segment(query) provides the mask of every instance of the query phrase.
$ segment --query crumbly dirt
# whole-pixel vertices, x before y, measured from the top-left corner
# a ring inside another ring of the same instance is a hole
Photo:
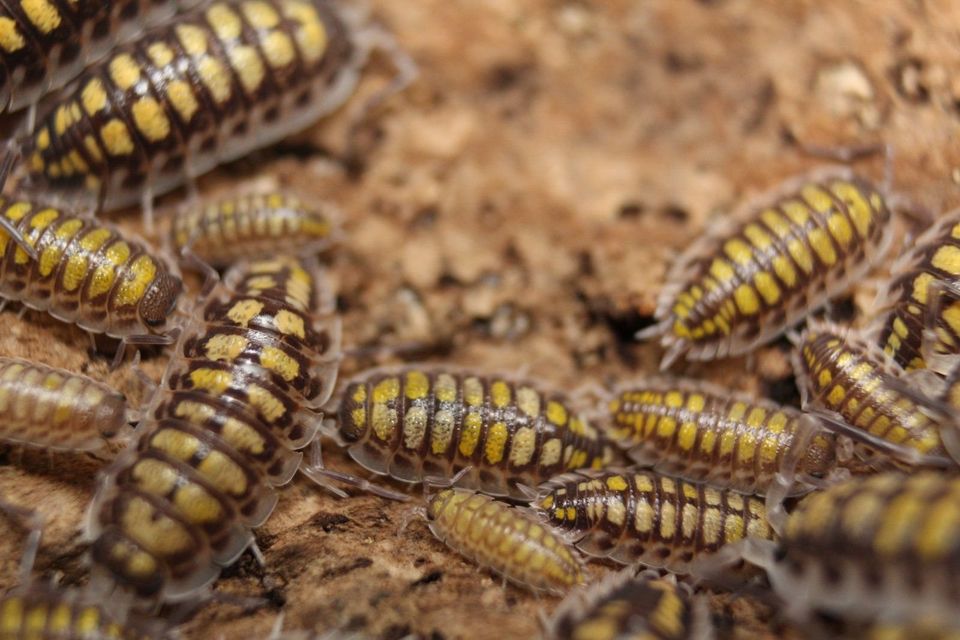
[[[343,377],[370,366],[402,361],[440,360],[497,371],[519,372],[567,390],[653,373],[660,356],[659,347],[632,342],[634,332],[648,325],[670,258],[702,233],[709,221],[790,175],[824,163],[801,152],[798,143],[828,146],[888,142],[895,151],[893,190],[938,213],[960,201],[960,73],[960,5],[949,0],[879,0],[871,2],[708,0],[607,0],[601,3],[554,0],[421,0],[410,2],[375,1],[372,8],[421,67],[417,82],[369,117],[359,136],[359,153],[345,163],[344,143],[352,111],[389,79],[390,65],[379,59],[368,71],[360,95],[342,112],[300,135],[203,178],[200,190],[212,195],[258,179],[336,202],[344,212],[345,240],[327,257],[344,325]],[[285,629],[350,630],[362,637],[488,638],[531,637],[538,633],[538,613],[551,611],[557,600],[509,587],[442,546],[418,519],[399,531],[409,507],[365,495],[338,500],[300,477],[282,491],[278,509],[256,534],[267,563],[261,568],[247,552],[215,587],[222,593],[265,598],[268,604],[251,612],[221,601],[204,608],[181,629],[185,638],[264,637],[282,612]],[[70,585],[85,581],[80,525],[102,461],[87,457],[4,450],[0,466],[0,496],[41,511],[48,525],[35,570]],[[14,305],[1,313],[0,351],[90,374],[131,391],[129,372],[108,373],[109,358],[91,353],[85,332],[31,311],[19,319]],[[746,359],[676,369],[794,403],[798,399],[780,342]],[[771,609],[741,594],[711,600],[730,637],[799,637]],[[0,587],[13,586],[24,539],[17,528],[0,518]],[[870,282],[836,310],[869,318]],[[864,174],[881,180],[884,162],[877,155],[856,164]],[[328,445],[329,463],[354,473],[361,470]],[[142,366],[158,380],[166,357],[153,356]],[[139,229],[139,216],[132,211],[116,217],[124,227]],[[174,207],[183,193],[161,199],[161,206]],[[594,576],[612,568],[592,563]]]

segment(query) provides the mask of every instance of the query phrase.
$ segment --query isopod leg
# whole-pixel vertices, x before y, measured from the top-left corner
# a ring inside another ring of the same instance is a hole
[[[220,277],[218,273],[214,268],[195,253],[192,249],[193,238],[183,248],[180,252],[181,257],[185,266],[198,272],[203,276],[204,280],[196,299],[195,306],[199,307],[203,305],[208,297],[220,281]]]
[[[370,50],[380,50],[388,56],[396,74],[388,84],[368,99],[361,105],[353,118],[348,134],[348,143],[347,148],[352,150],[354,141],[359,128],[368,115],[391,96],[402,91],[414,81],[419,73],[417,65],[411,56],[402,48],[391,34],[378,26],[372,25],[361,30],[357,35],[357,39]]]
[[[34,248],[26,239],[14,223],[14,222],[5,216],[0,216],[0,228],[12,238],[16,244],[34,260],[38,259],[38,254]],[[7,150],[3,153],[3,157],[0,161],[0,189],[5,184],[15,163],[19,157],[19,153],[8,146]]]
[[[729,570],[744,561],[770,572],[774,569],[777,545],[775,541],[750,538],[746,538],[722,547],[717,553],[695,559],[689,566],[689,573],[696,582],[710,582],[728,586],[733,582],[729,578]]]
[[[766,514],[768,522],[778,535],[782,535],[786,524],[787,514],[784,508],[784,502],[794,484],[796,477],[796,469],[800,459],[806,452],[815,434],[822,428],[816,420],[804,414],[800,419],[797,431],[790,447],[783,456],[779,469],[766,493]]]
[[[154,232],[154,196],[152,186],[152,180],[148,179],[141,196],[141,205],[145,231],[148,236],[153,236]]]
[[[28,531],[27,539],[24,551],[20,561],[19,578],[20,585],[27,585],[30,581],[32,569],[39,549],[44,527],[44,521],[41,515],[36,511],[19,506],[0,499],[0,509],[5,515]]]
[[[118,347],[117,351],[111,364],[111,370],[116,370],[123,361],[127,346],[166,346],[174,343],[176,340],[173,336],[167,335],[160,335],[141,334],[123,337]]]
[[[24,123],[24,130],[26,135],[28,136],[32,135],[35,129],[38,106],[37,102],[33,101],[29,106],[26,113]]]
[[[384,498],[399,501],[407,501],[411,499],[408,495],[393,491],[370,482],[357,476],[325,468],[322,461],[321,445],[317,439],[311,445],[306,464],[301,465],[301,471],[315,483],[342,499],[349,496],[333,482],[343,483]]]

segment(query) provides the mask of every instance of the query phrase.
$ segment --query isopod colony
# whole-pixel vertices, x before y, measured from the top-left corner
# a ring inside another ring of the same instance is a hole
[[[820,635],[870,633],[883,637],[947,637],[960,631],[960,334],[960,214],[948,214],[935,221],[894,264],[871,327],[859,329],[814,317],[884,261],[893,245],[896,208],[887,184],[877,185],[844,166],[797,176],[729,215],[680,254],[665,279],[653,324],[638,337],[660,339],[663,371],[682,360],[705,361],[744,355],[786,334],[803,406],[797,408],[702,381],[657,373],[602,389],[594,406],[541,380],[436,363],[372,369],[336,384],[344,350],[332,291],[317,256],[338,235],[336,210],[281,191],[241,193],[213,202],[189,196],[162,231],[154,231],[153,200],[217,167],[313,125],[350,99],[373,50],[387,52],[397,74],[381,98],[408,86],[417,69],[387,33],[351,2],[328,0],[125,0],[95,2],[26,0],[0,3],[0,109],[20,120],[1,169],[7,194],[0,199],[0,297],[120,342],[112,366],[136,368],[140,346],[169,351],[167,369],[137,408],[121,392],[89,377],[16,357],[0,357],[0,440],[14,446],[107,456],[83,525],[89,572],[81,586],[67,588],[31,577],[32,561],[41,543],[43,515],[0,499],[0,509],[28,530],[19,586],[0,600],[0,636],[15,638],[115,638],[163,636],[207,599],[220,572],[248,549],[263,562],[253,536],[297,471],[342,498],[348,488],[407,502],[440,542],[516,586],[545,596],[543,633],[554,638],[712,638],[719,634],[703,587],[760,589],[779,604],[783,617]],[[149,239],[132,236],[90,214],[140,203]],[[342,448],[371,478],[325,467],[321,437]],[[201,271],[206,281],[198,293],[185,286],[180,267]],[[628,566],[598,580],[600,558]],[[422,525],[408,516],[397,530],[407,532]]]

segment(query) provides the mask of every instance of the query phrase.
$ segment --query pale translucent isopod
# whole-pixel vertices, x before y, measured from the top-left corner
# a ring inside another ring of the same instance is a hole
[[[88,377],[21,359],[0,357],[0,440],[12,443],[58,450],[79,451],[94,450],[102,447],[106,439],[118,435],[129,420],[125,397],[105,384]]]
[[[173,249],[179,253],[187,251],[213,267],[228,265],[243,257],[266,257],[279,254],[294,255],[316,254],[331,245],[335,231],[335,214],[331,206],[310,204],[295,196],[279,192],[233,196],[180,212],[175,217],[171,234]]]
[[[584,582],[585,576],[582,562],[577,553],[564,538],[530,514],[489,497],[465,489],[450,488],[441,491],[431,498],[426,508],[426,515],[431,530],[438,539],[470,559],[515,583],[533,590],[554,593],[563,593],[570,588]]]

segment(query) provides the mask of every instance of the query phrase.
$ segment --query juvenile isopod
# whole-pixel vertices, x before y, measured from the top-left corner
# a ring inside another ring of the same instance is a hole
[[[106,440],[119,434],[133,415],[128,409],[124,396],[107,385],[86,376],[17,358],[0,357],[0,440],[12,443],[55,450],[84,451],[100,449]]]
[[[537,592],[563,594],[570,588],[583,583],[586,577],[582,561],[576,551],[563,537],[525,511],[467,489],[450,488],[439,491],[429,499],[425,513],[431,532],[440,540],[466,557],[502,576],[509,581]]]
[[[331,245],[336,228],[336,215],[330,205],[310,204],[292,194],[275,191],[267,193],[254,193],[228,197],[197,207],[188,206],[175,216],[171,233],[172,248],[178,253],[188,252],[211,266],[222,267],[230,264],[241,258],[266,257],[279,254],[296,255],[316,254]]]

